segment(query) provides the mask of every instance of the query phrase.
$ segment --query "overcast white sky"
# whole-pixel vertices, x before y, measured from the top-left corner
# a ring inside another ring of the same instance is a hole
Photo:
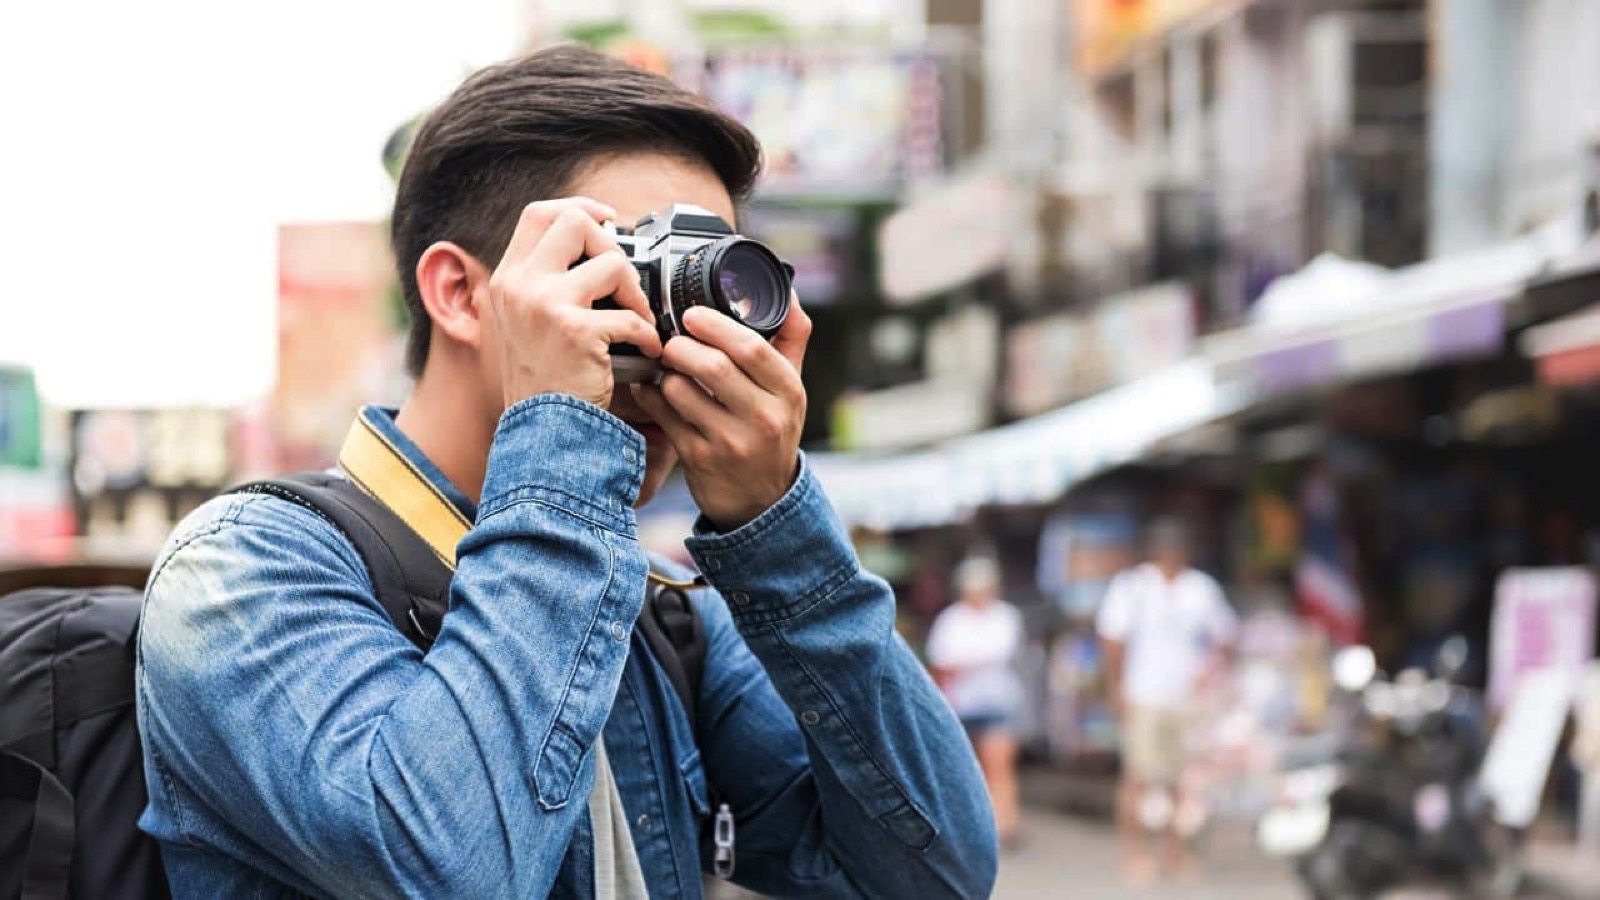
[[[33,363],[47,400],[64,406],[234,403],[264,394],[274,377],[275,226],[282,221],[380,218],[392,199],[379,151],[391,129],[446,92],[466,71],[516,50],[520,19],[517,0],[285,0],[265,5],[200,0],[0,3],[0,265],[0,360]]]

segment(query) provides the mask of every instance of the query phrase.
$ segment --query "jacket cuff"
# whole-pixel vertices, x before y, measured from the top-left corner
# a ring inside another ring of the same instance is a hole
[[[708,581],[723,595],[735,620],[741,627],[773,624],[797,616],[854,577],[859,570],[858,560],[846,533],[802,454],[799,476],[784,497],[749,523],[727,533],[718,533],[702,515],[685,546]]]
[[[634,507],[644,475],[645,443],[640,433],[599,407],[564,394],[543,394],[518,402],[503,413],[495,433],[488,462],[479,513],[479,521],[521,501],[546,502],[617,532],[634,532]]]

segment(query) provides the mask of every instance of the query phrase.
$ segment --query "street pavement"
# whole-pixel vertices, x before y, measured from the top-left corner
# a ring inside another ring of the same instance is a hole
[[[1285,864],[1261,857],[1250,845],[1248,831],[1210,834],[1200,872],[1190,879],[1135,889],[1122,880],[1116,835],[1108,822],[1033,809],[1026,816],[1026,840],[1020,849],[1002,856],[995,895],[996,900],[1044,900],[1048,898],[1161,900],[1166,897],[1199,900],[1290,900],[1302,896]]]

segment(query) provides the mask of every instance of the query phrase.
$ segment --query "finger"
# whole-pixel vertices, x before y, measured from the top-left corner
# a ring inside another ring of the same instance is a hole
[[[813,327],[811,319],[801,306],[797,294],[791,290],[789,311],[786,320],[772,339],[772,347],[791,364],[796,373],[801,372],[805,353]]]
[[[603,229],[599,221],[587,210],[577,205],[569,205],[562,209],[526,257],[527,265],[531,271],[539,273],[563,273],[584,257],[596,257],[619,249],[614,236]]]
[[[738,419],[691,378],[683,374],[670,372],[663,377],[659,388],[662,398],[680,417],[709,439],[714,435],[728,435],[738,426]]]
[[[749,379],[767,393],[786,397],[798,384],[795,370],[761,335],[730,317],[704,307],[697,307],[684,314],[683,321],[689,333],[700,342],[725,353]]]
[[[694,425],[683,418],[663,398],[660,388],[654,385],[634,383],[629,387],[637,403],[665,433],[669,440],[682,456],[699,456],[708,446],[707,438]]]
[[[584,305],[591,305],[602,298],[611,297],[622,307],[640,316],[653,325],[655,318],[640,282],[639,272],[625,255],[617,250],[601,254],[585,261],[563,276]]]
[[[659,334],[653,324],[629,310],[592,310],[581,313],[607,344],[629,344],[636,347],[647,356],[658,359],[662,354],[662,346]]]
[[[732,410],[748,413],[771,401],[770,396],[758,385],[723,351],[693,338],[679,336],[669,340],[663,350],[662,363],[668,370],[689,376],[701,385],[713,400]]]
[[[575,207],[582,210],[599,222],[616,219],[617,213],[612,207],[584,197],[575,197],[529,203],[523,210],[502,257],[515,263],[519,262],[530,253],[564,209]]]

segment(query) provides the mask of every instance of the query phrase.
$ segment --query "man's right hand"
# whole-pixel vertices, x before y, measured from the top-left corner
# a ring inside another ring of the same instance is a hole
[[[621,342],[638,347],[647,357],[660,357],[662,346],[636,270],[601,223],[616,218],[616,211],[586,197],[530,203],[524,210],[502,258],[489,281],[490,307],[500,345],[503,394],[505,407],[541,393],[562,393],[608,408],[614,387],[609,347]],[[594,301],[613,296],[620,308],[595,310]]]

